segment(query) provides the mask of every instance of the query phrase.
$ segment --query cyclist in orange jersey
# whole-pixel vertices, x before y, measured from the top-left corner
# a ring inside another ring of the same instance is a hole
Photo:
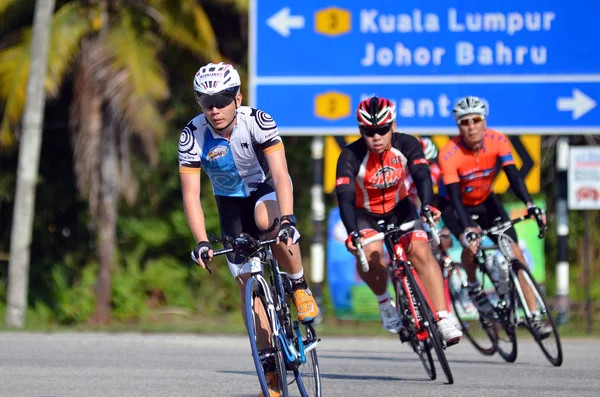
[[[499,164],[505,172],[515,195],[527,206],[528,215],[533,218],[544,211],[533,203],[523,179],[516,167],[512,153],[512,146],[509,140],[504,134],[488,128],[486,121],[487,109],[485,103],[477,97],[469,96],[458,101],[453,111],[459,129],[460,135],[451,139],[439,154],[439,161],[442,173],[442,178],[450,205],[444,209],[442,216],[444,222],[464,247],[461,258],[467,274],[469,286],[469,295],[477,308],[484,313],[494,310],[476,278],[476,269],[475,256],[480,244],[480,239],[469,240],[469,234],[478,227],[486,229],[492,226],[495,219],[499,217],[504,221],[510,220],[498,196],[493,193],[492,186]],[[522,263],[526,263],[518,242],[516,231],[512,228],[506,232],[513,240],[512,248],[516,256]],[[530,309],[535,313],[536,309],[535,296],[526,283],[522,281],[521,285]],[[540,321],[536,324],[545,334],[548,330],[548,325]],[[492,237],[496,244],[497,238]]]

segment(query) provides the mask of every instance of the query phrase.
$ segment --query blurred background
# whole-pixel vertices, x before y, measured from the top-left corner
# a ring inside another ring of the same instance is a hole
[[[65,327],[212,332],[243,332],[237,289],[225,263],[217,260],[212,276],[198,268],[189,258],[196,243],[189,230],[182,207],[177,161],[177,145],[180,131],[199,111],[192,92],[192,79],[197,69],[206,62],[232,62],[243,76],[242,90],[247,105],[249,83],[248,0],[167,0],[125,1],[55,0],[48,31],[47,71],[43,83],[45,96],[39,164],[36,168],[35,203],[27,284],[26,316],[19,328],[49,330]],[[348,334],[371,326],[380,332],[373,298],[362,294],[352,259],[336,246],[336,204],[330,183],[340,146],[358,137],[325,137],[323,162],[313,159],[315,142],[310,133],[284,136],[288,164],[294,183],[295,209],[299,222],[304,263],[309,275],[324,273],[320,291],[323,326],[348,328]],[[24,149],[24,114],[32,52],[35,0],[1,0],[0,5],[0,301],[0,318],[5,319],[12,232],[20,217],[14,218],[18,165]],[[586,212],[589,237],[590,275],[584,273],[584,211],[569,211],[567,257],[570,306],[568,316],[562,319],[566,332],[586,333],[586,282],[589,278],[593,332],[599,332],[600,265],[600,213],[595,210]],[[532,174],[535,197],[547,207],[549,233],[536,252],[541,280],[550,299],[556,296],[556,267],[559,256],[557,229],[557,199],[565,181],[558,177],[556,148],[561,136],[544,134],[521,138],[537,171]],[[219,235],[219,223],[208,177],[203,177],[202,200],[209,232]],[[324,269],[315,272],[310,250],[316,228],[326,248]],[[316,179],[324,187],[325,218],[315,219],[312,189]],[[574,146],[597,145],[598,135],[571,135],[561,138]],[[508,187],[497,187],[506,203],[517,201]],[[436,135],[435,144],[442,145],[449,138],[444,133]],[[278,120],[278,112],[259,106]]]

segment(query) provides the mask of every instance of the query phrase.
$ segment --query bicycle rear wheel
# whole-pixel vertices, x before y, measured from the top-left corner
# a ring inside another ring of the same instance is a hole
[[[322,390],[321,377],[317,351],[317,345],[320,340],[317,336],[312,324],[308,323],[301,323],[298,319],[297,310],[293,300],[293,293],[289,279],[285,275],[281,275],[286,294],[290,317],[291,333],[288,337],[294,342],[294,346],[300,354],[298,361],[294,366],[294,373],[297,385],[300,392],[303,397],[322,397]]]
[[[414,269],[410,268],[405,272],[416,302],[422,317],[422,326],[428,330],[429,338],[437,355],[438,361],[441,366],[449,384],[454,384],[453,377],[449,364],[445,355],[443,342],[437,328],[434,315],[432,312],[433,308],[429,304],[424,294],[423,288],[417,277],[416,272],[413,273]]]
[[[448,286],[453,306],[454,312],[460,323],[461,328],[464,334],[478,351],[484,355],[493,355],[496,351],[496,341],[497,337],[496,328],[492,321],[480,316],[471,299],[468,294],[468,290],[465,271],[459,266],[454,264],[449,272],[448,281]]]
[[[525,318],[525,324],[546,357],[555,366],[561,366],[563,359],[562,348],[559,335],[554,317],[541,289],[535,281],[531,272],[527,266],[517,260],[513,262],[513,269],[519,271],[523,272],[523,276],[526,282],[534,293],[536,300],[536,308],[539,314],[537,320],[540,321],[544,328],[551,327],[551,332],[541,332],[540,328],[534,322],[534,318],[530,316]],[[519,301],[522,309],[527,303],[522,301],[519,294]]]
[[[248,334],[253,358],[263,395],[270,396],[263,364],[270,366],[278,380],[281,396],[288,396],[287,373],[281,344],[279,338],[275,337],[271,328],[270,316],[268,310],[267,295],[261,283],[256,278],[250,277],[246,285],[246,318]]]
[[[428,376],[431,380],[435,380],[437,376],[431,352],[431,346],[428,339],[424,340],[419,340],[414,325],[414,323],[409,320],[409,316],[413,317],[408,304],[401,280],[396,278],[394,285],[396,296],[396,307],[399,312],[403,322],[403,326],[410,338],[410,342],[414,352],[418,355],[421,362]],[[399,335],[401,342],[403,337]]]

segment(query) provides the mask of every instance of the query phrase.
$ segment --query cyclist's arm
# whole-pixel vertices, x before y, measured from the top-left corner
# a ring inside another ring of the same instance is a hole
[[[340,213],[340,217],[348,233],[358,232],[358,225],[356,213],[356,201],[355,180],[358,170],[358,160],[349,148],[342,149],[342,151],[338,160],[336,174],[336,192]]]
[[[285,155],[285,151],[282,142],[279,143],[279,148],[269,152],[266,157],[270,172],[273,179],[275,191],[281,216],[293,214],[293,196],[291,180],[289,175],[287,163]]]
[[[498,160],[506,175],[512,189],[516,196],[528,206],[532,204],[532,201],[525,184],[524,181],[516,167],[512,152],[513,152],[513,149],[509,139],[503,134],[497,132],[496,147],[498,151]]]
[[[259,144],[265,156],[273,181],[278,204],[281,216],[293,214],[293,195],[291,179],[289,175],[284,146],[279,133],[276,122],[269,114],[258,109],[252,109],[251,117],[253,117],[252,132],[254,138]]]
[[[450,204],[456,213],[458,219],[460,223],[463,230],[464,230],[471,226],[470,218],[468,213],[463,203],[460,185],[457,181],[446,185],[446,192],[447,192]]]
[[[393,145],[400,149],[407,159],[408,168],[414,182],[422,206],[428,205],[432,205],[434,196],[432,180],[428,161],[425,157],[422,147],[417,138],[413,136],[404,134],[399,134],[394,137]]]
[[[201,182],[199,173],[186,173],[180,172],[180,176],[184,210],[188,224],[196,242],[204,241],[208,241],[208,239],[205,224],[205,218],[200,199]]]
[[[178,155],[179,169],[184,210],[188,224],[196,242],[208,241],[205,225],[204,215],[200,200],[201,180],[200,176],[201,172],[201,148],[193,131],[197,131],[192,121],[183,129],[178,148]]]

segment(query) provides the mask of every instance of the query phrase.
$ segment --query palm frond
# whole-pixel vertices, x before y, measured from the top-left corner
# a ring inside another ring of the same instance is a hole
[[[155,0],[150,2],[152,12],[148,12],[159,25],[164,37],[180,46],[189,50],[206,60],[213,61],[217,61],[220,57],[217,39],[211,23],[203,8],[194,0],[168,1],[170,0]]]
[[[8,32],[15,26],[19,26],[23,19],[33,14],[33,11],[35,7],[35,0],[0,0],[0,36],[4,36],[6,32]]]
[[[0,128],[0,147],[8,148],[14,144],[14,139],[13,128],[19,122],[24,106],[26,94],[26,86],[28,77],[30,57],[29,43],[22,41],[18,45],[0,51],[0,100],[4,105],[2,121]]]
[[[57,96],[61,86],[67,73],[71,70],[74,61],[80,50],[81,42],[83,37],[92,31],[93,27],[86,14],[86,10],[83,5],[77,2],[72,2],[66,4],[57,11],[53,19],[48,62],[48,74],[45,82],[46,90],[50,96]]]
[[[138,33],[132,23],[132,18],[128,10],[120,13],[120,23],[112,26],[106,37],[103,49],[106,58],[100,61],[101,79],[104,83],[105,89],[105,96],[117,114],[123,114],[125,118],[135,133],[142,134],[149,133],[155,136],[162,136],[166,130],[166,124],[156,104],[170,96],[166,78],[166,73],[159,61],[158,56],[160,41],[154,34],[148,32]]]
[[[249,10],[249,0],[220,0],[220,3],[224,3],[225,4],[234,6],[240,13],[247,13]]]
[[[17,124],[21,118],[25,102],[27,84],[30,66],[32,29],[28,28],[22,32],[20,40],[14,45],[0,51],[0,101],[4,103],[4,109],[2,121],[0,125],[0,147],[10,147],[14,142],[14,135],[12,130]],[[78,52],[81,38],[91,29],[81,7],[75,3],[68,3],[59,10],[53,17],[48,58],[48,70],[44,85],[46,93],[52,98],[57,96],[66,74],[72,64],[74,57]]]

